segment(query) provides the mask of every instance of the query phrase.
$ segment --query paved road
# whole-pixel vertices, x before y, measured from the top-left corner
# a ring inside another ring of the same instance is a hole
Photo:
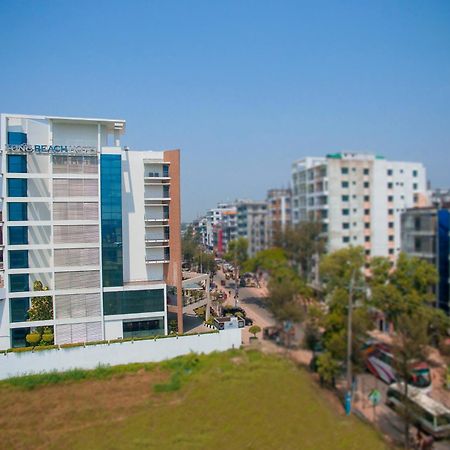
[[[226,287],[220,287],[221,282],[225,277],[222,271],[218,271],[214,280],[218,287],[227,293],[231,290],[231,296],[227,296],[226,305],[234,306],[235,304],[245,310],[247,316],[253,320],[254,324],[260,326],[262,330],[265,327],[274,325],[275,321],[269,312],[264,307],[262,300],[265,294],[264,288],[239,288],[239,296],[236,303],[234,299],[234,280],[226,281]],[[243,331],[243,339],[244,343],[249,342],[250,333],[248,331],[248,326]]]

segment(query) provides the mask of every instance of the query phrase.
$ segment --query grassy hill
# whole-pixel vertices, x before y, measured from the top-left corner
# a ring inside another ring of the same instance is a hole
[[[374,430],[352,417],[348,418],[338,414],[307,373],[285,359],[252,351],[237,350],[206,356],[189,355],[160,364],[139,364],[110,368],[100,368],[94,371],[73,371],[68,373],[26,377],[0,383],[0,428],[2,432],[0,448],[17,449],[139,449],[207,449],[339,449],[372,450],[385,449],[386,445]]]

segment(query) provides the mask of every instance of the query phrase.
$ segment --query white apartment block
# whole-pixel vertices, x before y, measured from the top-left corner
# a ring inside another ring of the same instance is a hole
[[[25,336],[37,327],[52,327],[55,344],[123,338],[167,333],[167,316],[170,311],[178,314],[179,330],[182,330],[180,221],[179,172],[179,151],[133,151],[120,146],[120,139],[125,130],[125,121],[119,120],[74,118],[3,114],[1,118],[0,138],[1,150],[4,286],[0,293],[0,349],[25,346]],[[37,322],[29,320],[28,311],[35,297],[51,296],[53,316]],[[41,282],[45,290],[36,290],[36,282]]]
[[[268,239],[267,230],[267,202],[244,200],[237,202],[237,222],[238,236],[247,239],[248,243],[248,253],[249,257],[253,257],[258,252],[267,248]]]
[[[421,163],[386,160],[382,157],[368,154],[338,153],[320,157],[307,157],[292,164],[292,184],[293,188],[292,209],[292,219],[294,224],[304,221],[318,221],[322,223],[323,232],[326,237],[329,252],[351,245],[364,247],[367,256],[389,256],[393,261],[401,248],[401,213],[407,209],[417,206],[424,206],[428,204],[426,169]]]

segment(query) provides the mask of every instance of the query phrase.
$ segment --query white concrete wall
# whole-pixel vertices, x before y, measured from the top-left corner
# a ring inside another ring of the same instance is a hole
[[[8,353],[0,356],[0,380],[15,376],[53,371],[65,371],[76,368],[85,369],[93,369],[100,365],[114,365],[144,362],[157,362],[194,352],[207,354],[216,351],[223,351],[233,348],[239,348],[241,344],[241,329],[231,329],[217,333],[175,337],[160,339],[97,345],[93,346],[56,349],[44,351],[17,353]]]
[[[69,145],[90,146],[97,147],[98,139],[98,129],[97,124],[91,124],[61,123],[53,122],[53,145]]]
[[[157,160],[163,160],[163,152],[156,152],[146,151],[142,152],[134,151],[129,151],[123,153],[122,162],[123,173],[122,188],[123,245],[123,251],[124,281],[140,281],[147,280],[147,269],[146,260],[145,237],[146,231],[144,218],[146,214],[146,209],[144,205],[144,195],[145,191],[144,178],[144,159],[154,158]],[[162,218],[162,207],[150,209],[153,213],[160,212]],[[147,170],[148,165],[147,163],[145,166]],[[148,212],[146,216],[151,216]]]

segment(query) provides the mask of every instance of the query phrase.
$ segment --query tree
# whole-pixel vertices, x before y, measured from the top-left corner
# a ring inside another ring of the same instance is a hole
[[[53,320],[53,301],[51,296],[40,296],[31,298],[31,306],[28,312],[28,316],[30,321],[34,321]],[[47,291],[49,288],[43,285],[42,281],[36,280],[33,285],[33,291]]]
[[[223,256],[225,260],[233,264],[236,262],[240,268],[244,264],[248,257],[248,243],[247,239],[241,237],[236,240],[230,241],[228,245],[228,250]]]
[[[333,387],[335,386],[335,380],[340,370],[340,366],[339,361],[333,358],[333,356],[330,352],[326,351],[318,356],[317,361],[317,370],[320,377],[321,384],[325,383]]]
[[[287,320],[297,322],[303,320],[304,316],[304,309],[301,300],[301,295],[309,294],[309,290],[304,283],[292,269],[288,267],[284,267],[271,274],[268,285],[269,294],[265,301],[267,307],[277,321],[282,322]]]
[[[189,226],[186,230],[182,237],[181,245],[182,243],[182,249],[183,261],[190,264],[193,262],[195,256],[198,252],[199,245],[199,241],[198,237],[194,234],[192,226]]]
[[[269,273],[275,273],[278,269],[288,267],[289,263],[284,250],[280,248],[268,248],[270,249],[263,250],[257,253],[254,257],[249,259],[244,263],[243,268],[246,271],[255,273],[259,271],[265,271]]]
[[[203,273],[210,273],[214,274],[217,270],[217,264],[214,257],[213,253],[208,253],[203,251],[199,248],[196,253],[194,260],[196,265],[199,271]]]
[[[347,353],[347,348],[349,300],[351,294],[353,304],[351,325],[352,337],[351,343],[352,357],[351,363],[353,369],[362,367],[361,343],[364,339],[368,330],[372,325],[366,300],[367,295],[363,270],[365,261],[364,249],[360,247],[347,247],[322,257],[321,266],[321,274],[325,290],[329,313],[323,318],[322,323],[325,330],[323,336],[324,346],[334,360],[343,361]]]
[[[404,421],[404,443],[405,449],[409,449],[409,431],[413,413],[407,401],[408,397],[408,384],[411,374],[411,364],[417,360],[422,360],[426,358],[427,332],[427,325],[418,313],[411,314],[403,313],[398,319],[392,350],[394,357],[394,361],[396,372],[402,381],[401,385],[403,389],[402,395],[404,407],[401,411]]]
[[[274,244],[285,251],[288,259],[293,267],[298,271],[305,280],[309,277],[314,256],[323,254],[325,249],[325,240],[321,237],[322,225],[318,222],[302,222],[294,226],[287,226],[284,231],[280,230],[275,233],[274,240]]]
[[[397,326],[399,318],[407,314],[413,314],[432,304],[435,297],[432,290],[437,281],[437,275],[436,268],[432,265],[424,260],[415,257],[411,257],[401,252],[395,267],[391,270],[389,261],[385,258],[374,258],[371,263],[371,269],[372,275],[370,280],[371,296],[371,300],[372,304],[384,313],[387,319]]]
[[[249,332],[254,335],[253,336],[256,340],[256,334],[257,334],[261,332],[261,328],[257,325],[253,325],[249,328]]]

